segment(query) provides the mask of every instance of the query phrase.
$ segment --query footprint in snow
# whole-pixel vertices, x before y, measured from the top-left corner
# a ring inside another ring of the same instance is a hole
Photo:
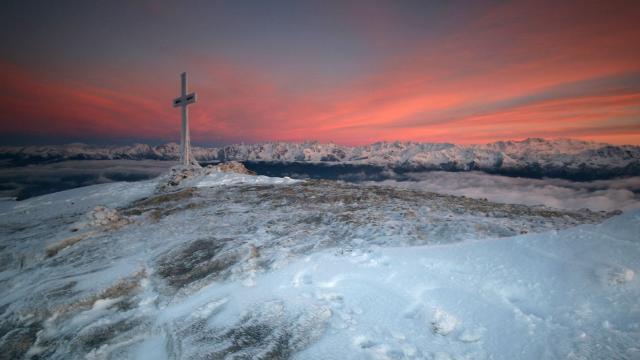
[[[456,328],[459,322],[459,320],[453,315],[439,308],[437,308],[434,313],[430,322],[431,328],[433,333],[439,335],[446,336],[453,332]]]
[[[458,340],[459,340],[466,343],[473,343],[482,340],[485,330],[486,329],[479,327],[481,328],[472,328],[463,330],[461,334],[459,335]]]
[[[635,273],[632,269],[624,267],[618,266],[603,266],[596,269],[595,273],[597,278],[602,285],[607,286],[622,286],[633,281],[635,277]]]
[[[363,349],[367,349],[373,347],[377,345],[377,342],[366,336],[362,335],[359,335],[354,337],[352,341],[355,346],[360,348]]]
[[[295,287],[300,287],[306,285],[310,285],[313,283],[312,278],[310,274],[306,273],[306,271],[301,271],[295,274],[293,279],[292,284]]]

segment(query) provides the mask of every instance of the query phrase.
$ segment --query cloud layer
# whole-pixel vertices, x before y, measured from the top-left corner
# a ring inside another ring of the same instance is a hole
[[[640,208],[640,177],[586,182],[576,182],[559,179],[538,179],[516,178],[486,174],[478,172],[426,172],[409,174],[412,181],[403,181],[387,180],[379,182],[368,182],[374,185],[394,186],[411,189],[478,198],[484,198],[493,202],[522,204],[529,205],[544,205],[556,208],[567,209],[577,209],[586,208],[596,211],[607,210],[627,210]]]
[[[0,198],[16,198],[21,199],[69,189],[78,187],[117,181],[136,181],[153,178],[167,171],[176,162],[147,160],[116,160],[106,161],[83,160],[79,161],[67,161],[50,164],[25,166],[21,167],[0,167]]]
[[[362,181],[374,178],[395,178],[396,174],[388,170],[382,173],[375,171],[367,175],[357,168],[350,169],[339,167],[309,167],[306,172],[288,175],[297,178],[309,178],[310,171],[318,177],[340,179],[378,186],[390,186],[477,198],[484,198],[493,202],[533,205],[544,205],[556,208],[569,209],[587,208],[595,211],[606,210],[628,210],[640,207],[640,177],[584,182],[576,182],[559,179],[537,179],[517,178],[486,174],[479,172],[434,172],[404,173],[401,178],[409,181],[386,180],[382,181]],[[81,160],[12,168],[8,167],[0,168],[0,197],[17,197],[24,198],[77,187],[116,181],[133,181],[153,178],[165,172],[175,162],[148,160],[113,160],[107,161]],[[263,173],[270,168],[266,167],[261,169]],[[275,171],[284,171],[276,166]],[[331,169],[339,172],[329,173]]]

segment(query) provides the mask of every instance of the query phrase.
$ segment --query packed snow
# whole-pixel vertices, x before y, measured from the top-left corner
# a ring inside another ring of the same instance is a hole
[[[640,285],[637,274],[640,268],[640,210],[629,210],[624,214],[506,204],[402,188],[262,177],[205,170],[170,187],[161,185],[168,178],[132,183],[113,183],[75,189],[17,202],[0,202],[0,354],[6,358],[99,359],[288,359],[631,359],[640,358]]]

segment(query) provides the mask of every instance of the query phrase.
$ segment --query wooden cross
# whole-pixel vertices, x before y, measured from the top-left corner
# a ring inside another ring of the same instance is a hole
[[[196,102],[196,94],[194,93],[187,94],[187,76],[185,71],[181,75],[181,96],[173,100],[173,107],[182,107],[182,117],[181,140],[181,149],[180,161],[183,166],[188,166],[191,164],[192,158],[190,146],[190,139],[188,117],[188,111],[187,107],[188,105]]]

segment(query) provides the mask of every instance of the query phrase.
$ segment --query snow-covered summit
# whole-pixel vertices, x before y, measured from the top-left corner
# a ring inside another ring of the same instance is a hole
[[[633,211],[600,223],[615,213],[558,210],[537,206],[497,204],[482,200],[404,189],[323,181],[296,181],[201,169],[172,191],[158,192],[160,179],[130,183],[113,183],[80,188],[15,202],[3,202],[0,213],[0,354],[9,358],[168,359],[220,358],[335,359],[387,358],[406,359],[492,358],[496,359],[637,358],[639,253],[637,237],[640,213]]]

